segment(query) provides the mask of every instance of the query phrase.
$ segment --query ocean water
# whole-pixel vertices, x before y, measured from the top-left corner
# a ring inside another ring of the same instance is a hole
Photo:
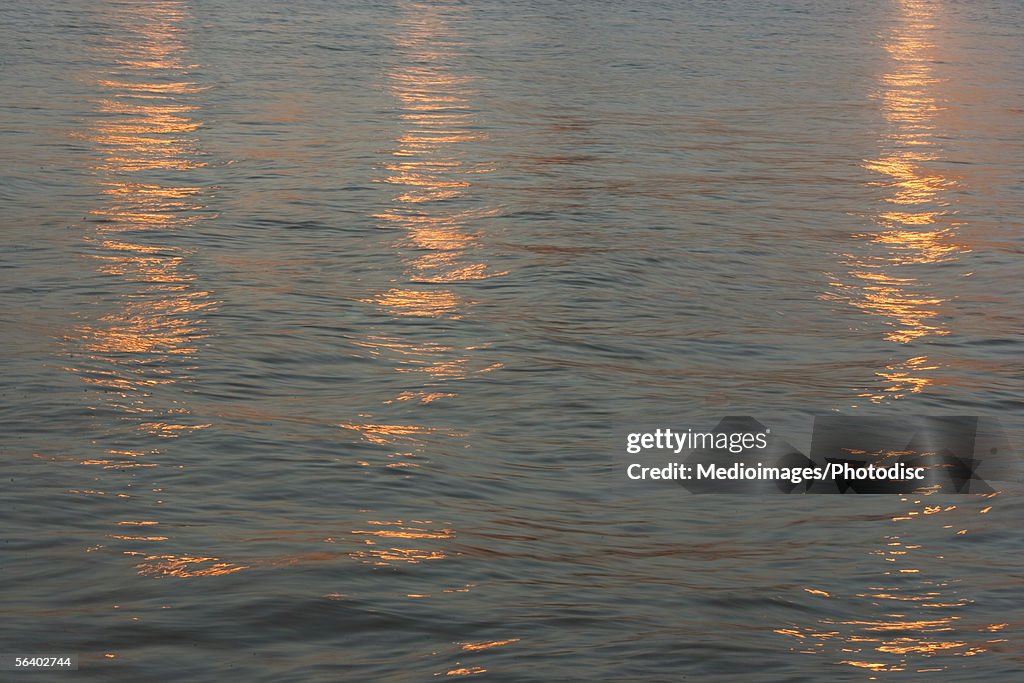
[[[0,652],[80,654],[80,671],[48,676],[87,681],[428,681],[432,680],[1013,681],[1024,673],[1024,506],[1012,482],[985,496],[628,497],[609,488],[614,426],[640,417],[685,423],[700,415],[774,415],[797,424],[820,412],[856,415],[988,415],[1021,434],[1024,283],[1024,5],[1014,0],[662,1],[36,0],[0,6],[0,460],[3,466]]]

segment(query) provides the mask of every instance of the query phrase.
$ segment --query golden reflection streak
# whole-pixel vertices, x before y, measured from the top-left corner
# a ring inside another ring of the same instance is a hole
[[[122,26],[129,37],[113,37],[106,51],[118,65],[116,73],[96,80],[104,95],[98,100],[97,111],[102,115],[86,136],[103,157],[96,167],[106,204],[90,213],[99,220],[93,240],[99,273],[136,285],[136,290],[122,297],[120,308],[98,320],[97,324],[80,326],[72,340],[102,369],[68,368],[81,376],[82,380],[108,391],[114,405],[135,421],[134,415],[155,412],[146,405],[154,387],[180,382],[185,376],[181,363],[193,357],[204,334],[197,316],[215,304],[208,293],[194,286],[195,276],[185,269],[187,253],[180,248],[146,244],[137,236],[148,231],[180,230],[198,219],[202,207],[202,188],[167,180],[173,173],[202,166],[196,141],[190,134],[203,125],[193,116],[197,108],[190,98],[202,88],[188,78],[180,26],[187,17],[187,7],[176,2],[146,4]],[[180,405],[136,424],[143,432],[171,438],[209,425],[185,424],[183,419],[190,411]],[[109,459],[83,462],[110,465]],[[122,466],[140,465],[122,460]]]
[[[389,74],[391,89],[400,106],[399,117],[406,129],[396,137],[396,146],[382,167],[386,174],[382,181],[399,188],[392,207],[373,215],[386,228],[397,229],[402,236],[394,245],[397,252],[417,254],[405,261],[404,276],[407,281],[363,300],[399,317],[461,320],[473,303],[447,284],[491,278],[502,273],[492,273],[486,263],[465,260],[479,244],[479,235],[467,229],[466,222],[486,217],[490,211],[460,209],[454,201],[466,195],[476,175],[490,170],[484,165],[467,162],[459,146],[486,138],[473,130],[475,116],[471,108],[472,76],[454,74],[448,63],[458,56],[458,39],[445,17],[445,11],[462,11],[458,6],[440,7],[413,3],[406,8],[395,43],[405,60]],[[388,355],[395,359],[395,372],[421,374],[424,384],[384,401],[384,405],[395,406],[410,402],[425,404],[457,397],[458,393],[450,389],[452,381],[499,368],[500,364],[478,365],[469,352],[478,348],[431,342],[415,343],[399,337],[371,335],[356,343],[374,356]],[[363,440],[372,444],[395,444],[399,437],[433,433],[436,429],[403,424],[344,423],[339,426],[361,432]],[[406,451],[391,453],[389,467],[417,467],[410,459],[416,457],[423,444],[419,439],[409,439]]]
[[[458,148],[461,144],[486,139],[486,134],[474,130],[474,115],[470,108],[473,77],[454,74],[445,63],[458,56],[456,37],[438,7],[417,4],[409,7],[409,15],[395,41],[407,60],[389,74],[392,92],[401,105],[400,118],[408,127],[397,138],[391,160],[385,163],[385,182],[401,188],[394,208],[375,216],[387,227],[398,228],[404,236],[396,247],[421,253],[407,262],[406,275],[412,283],[436,285],[483,279],[501,274],[490,272],[486,263],[468,263],[461,261],[479,242],[477,235],[465,229],[466,220],[483,217],[486,213],[453,210],[449,202],[464,195],[475,174],[487,172],[487,167],[465,161]],[[395,287],[369,300],[396,315],[457,319],[471,303],[449,288],[402,287]]]
[[[512,644],[520,641],[520,638],[513,638],[504,640],[477,642],[479,643],[465,643],[461,644],[461,649],[464,651],[479,651]]]
[[[189,420],[190,410],[178,400],[158,407],[154,390],[189,380],[189,362],[197,355],[199,343],[205,336],[201,316],[215,304],[209,293],[196,286],[194,274],[187,269],[188,251],[179,247],[147,243],[147,236],[181,230],[198,221],[203,210],[203,189],[183,180],[182,173],[205,166],[194,132],[201,128],[195,96],[205,88],[188,77],[193,65],[185,61],[184,24],[190,18],[187,4],[173,0],[137,4],[130,14],[100,6],[114,27],[100,53],[115,64],[109,73],[93,81],[101,93],[95,106],[97,120],[84,136],[101,158],[94,166],[104,204],[90,212],[97,226],[89,239],[100,275],[117,279],[123,293],[115,310],[92,323],[79,326],[66,340],[84,360],[81,367],[65,368],[104,392],[102,396],[143,437],[173,438],[210,426]],[[161,554],[127,553],[145,558],[135,567],[141,575],[190,577],[222,575],[246,568],[214,557]],[[139,462],[139,458],[159,453],[159,449],[139,450],[116,448],[105,451],[108,457],[81,460],[81,464],[116,469],[158,466],[156,462]],[[109,534],[109,539],[143,543],[167,541],[169,536]],[[160,522],[124,520],[116,526],[153,526]]]
[[[878,230],[857,236],[879,248],[879,256],[846,255],[852,284],[835,281],[832,295],[883,321],[889,328],[883,339],[902,346],[951,333],[939,316],[947,301],[914,275],[915,266],[953,261],[968,249],[956,241],[957,224],[952,203],[958,180],[935,169],[933,162],[942,161],[937,119],[942,110],[938,88],[942,83],[933,73],[937,50],[930,38],[942,16],[935,0],[900,0],[899,24],[891,31],[885,46],[894,68],[879,78],[881,110],[888,124],[879,158],[863,161],[864,168],[882,177],[872,185],[886,189],[885,205],[871,217]],[[892,535],[872,554],[887,563],[881,584],[855,596],[875,610],[885,612],[880,618],[869,620],[822,620],[817,626],[778,628],[776,632],[799,640],[801,652],[812,654],[840,651],[838,663],[879,672],[913,670],[919,673],[946,670],[927,661],[938,656],[974,656],[988,650],[993,625],[965,625],[957,611],[972,603],[947,582],[930,580],[916,561],[927,551],[919,544],[908,544],[898,535]],[[921,392],[936,382],[937,364],[919,352],[906,359],[893,362],[877,373],[884,388],[860,394],[875,404]],[[916,499],[913,504],[921,507],[892,517],[893,524],[919,523],[925,517],[953,512],[957,506],[930,505]],[[809,593],[830,599],[830,593],[804,588]],[[953,536],[967,532],[946,524]],[[929,560],[942,559],[942,555],[926,555]],[[978,636],[965,637],[971,630]]]
[[[420,547],[425,540],[444,541],[455,538],[455,532],[448,527],[437,528],[431,527],[432,522],[428,520],[391,521],[379,520],[368,520],[367,524],[377,528],[352,530],[352,535],[362,537],[366,548],[350,553],[350,557],[375,566],[390,566],[395,563],[417,564],[425,561],[440,560],[448,557],[443,550],[429,547]],[[394,545],[403,541],[411,542],[404,546]],[[386,543],[386,546],[378,546],[378,542]]]
[[[471,108],[472,76],[455,74],[449,63],[459,56],[459,42],[444,13],[463,11],[459,6],[440,6],[412,3],[405,7],[394,42],[404,61],[389,73],[390,88],[400,107],[399,118],[405,125],[388,160],[381,165],[386,174],[381,181],[399,188],[392,207],[373,215],[384,227],[398,230],[402,237],[393,245],[398,253],[416,253],[405,261],[404,276],[408,280],[364,300],[398,317],[462,319],[473,302],[460,295],[450,284],[493,277],[486,263],[463,260],[479,243],[479,236],[466,228],[467,221],[487,216],[487,211],[459,209],[455,202],[472,187],[474,175],[488,170],[485,166],[468,162],[460,151],[461,144],[486,138],[484,134],[474,131],[474,114]],[[383,403],[387,406],[413,401],[425,404],[456,397],[458,392],[440,388],[440,384],[467,377],[471,372],[487,372],[496,366],[474,367],[467,347],[433,342],[414,343],[401,338],[372,335],[357,343],[375,356],[386,354],[395,358],[397,373],[421,373],[428,384],[414,390],[408,389]],[[360,429],[368,443],[385,443],[379,425],[342,424],[345,428]]]
[[[450,63],[458,57],[458,37],[445,14],[465,11],[464,6],[409,3],[403,9],[394,43],[404,60],[388,76],[404,130],[395,137],[395,147],[381,167],[385,174],[381,181],[396,188],[392,206],[372,216],[385,228],[396,231],[401,237],[392,245],[404,257],[403,281],[365,300],[397,318],[462,319],[474,303],[456,291],[452,284],[494,277],[487,264],[469,257],[480,245],[479,235],[466,227],[470,221],[488,217],[489,211],[461,209],[458,200],[467,196],[478,174],[488,172],[487,166],[466,160],[462,148],[468,143],[484,140],[486,135],[476,130],[471,102],[473,77],[454,73]],[[412,404],[424,405],[458,397],[451,384],[474,373],[489,372],[501,364],[478,365],[472,353],[481,347],[431,340],[419,341],[397,334],[373,334],[355,342],[372,357],[391,358],[394,370],[413,383],[382,403],[394,410]],[[361,538],[365,547],[349,556],[372,565],[414,564],[445,559],[448,554],[438,546],[456,537],[452,528],[434,528],[430,522],[370,520],[367,529],[353,529],[352,536]],[[361,414],[365,421],[347,421],[338,426],[357,432],[365,443],[390,447],[388,468],[415,468],[431,437],[464,437],[447,429],[375,419],[369,414]],[[470,675],[477,670],[454,670],[448,675]]]
[[[467,676],[485,673],[487,669],[477,666],[471,667],[461,667],[449,670],[446,673],[447,676]]]
[[[161,577],[166,576],[184,578],[219,576],[235,573],[249,568],[248,566],[225,562],[216,557],[164,555],[146,555],[136,566],[138,573],[145,576]]]
[[[892,60],[893,70],[880,76],[879,102],[889,127],[882,139],[884,151],[877,159],[865,160],[862,167],[883,177],[872,185],[887,189],[886,205],[871,217],[879,230],[855,236],[882,248],[882,254],[871,257],[846,254],[852,284],[834,281],[828,298],[839,299],[884,322],[888,329],[883,339],[905,346],[923,338],[949,335],[947,325],[939,316],[947,300],[929,291],[928,283],[913,276],[913,266],[954,260],[967,249],[955,241],[957,229],[952,195],[958,181],[929,165],[941,159],[939,145],[941,134],[935,121],[942,110],[937,89],[942,83],[932,72],[937,50],[930,37],[941,17],[935,0],[901,0],[899,23],[891,31],[884,48]],[[925,356],[917,354],[907,360],[896,360],[876,374],[884,389],[869,389],[858,395],[874,403],[900,399],[910,394],[919,393],[935,382],[934,371],[939,368]]]
[[[875,585],[854,596],[875,611],[884,612],[879,619],[822,619],[817,626],[802,627],[795,625],[773,629],[775,633],[796,639],[800,644],[794,651],[815,655],[844,653],[836,663],[879,671],[944,671],[946,667],[927,660],[937,656],[974,656],[988,651],[991,645],[1000,641],[987,636],[1000,630],[1005,624],[966,624],[957,610],[971,606],[972,600],[956,596],[957,588],[949,582],[928,579],[916,565],[918,558],[942,559],[918,543],[906,543],[901,535],[891,534],[884,538],[882,546],[869,554],[889,564],[881,574],[887,586]],[[931,504],[924,496],[915,500],[901,499],[918,507],[891,518],[894,523],[913,523],[925,516],[948,514],[958,510],[958,506]],[[827,599],[836,597],[833,593],[805,587],[806,592]],[[915,577],[912,584],[907,583],[907,575]],[[953,525],[943,525],[954,535]],[[967,638],[966,633],[978,634]]]

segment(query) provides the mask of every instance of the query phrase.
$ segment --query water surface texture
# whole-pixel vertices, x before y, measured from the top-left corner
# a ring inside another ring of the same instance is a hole
[[[1024,672],[1023,503],[1011,486],[992,496],[843,496],[626,498],[609,490],[612,425],[640,416],[685,425],[694,414],[808,417],[815,412],[997,416],[1012,434],[1022,427],[1024,251],[1024,6],[1015,0],[507,1],[33,0],[0,7],[0,399],[0,460],[3,471],[0,651],[80,654],[79,681],[421,681],[443,680],[1014,681]]]

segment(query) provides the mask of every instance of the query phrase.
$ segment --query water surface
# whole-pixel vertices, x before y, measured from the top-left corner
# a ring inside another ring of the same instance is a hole
[[[1010,0],[969,3],[934,0],[667,2],[371,2],[196,0],[43,0],[0,8],[2,274],[3,652],[79,652],[82,680],[682,680],[1013,680],[1022,670],[1020,491],[991,496],[839,497],[625,499],[608,489],[612,426],[639,416],[686,423],[695,414],[779,415],[798,423],[814,413],[995,415],[1013,434],[1021,430],[1023,134],[1024,9]]]

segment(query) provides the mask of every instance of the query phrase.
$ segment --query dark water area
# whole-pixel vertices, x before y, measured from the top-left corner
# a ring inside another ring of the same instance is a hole
[[[0,6],[0,461],[3,465],[0,653],[79,653],[80,671],[33,676],[88,681],[426,681],[431,680],[1012,681],[1024,674],[1022,486],[1008,483],[992,495],[631,498],[609,490],[613,426],[639,417],[687,422],[696,414],[779,416],[797,422],[815,414],[993,416],[1018,438],[1022,430],[1024,267],[1024,4],[1011,0],[637,2],[225,0],[41,0]]]

